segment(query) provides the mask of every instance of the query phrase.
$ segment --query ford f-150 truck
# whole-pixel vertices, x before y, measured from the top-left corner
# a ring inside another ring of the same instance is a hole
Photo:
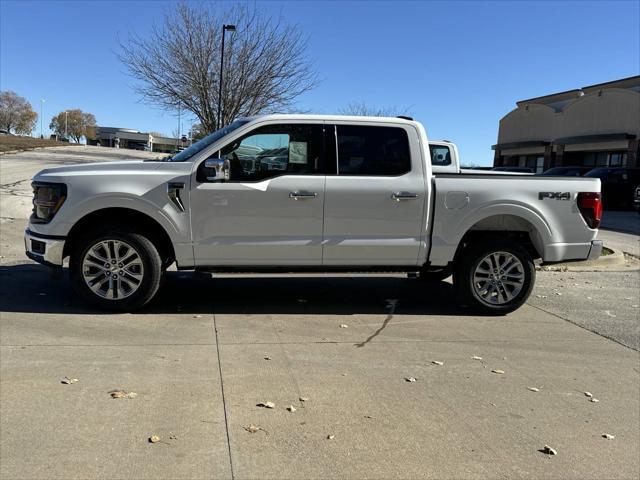
[[[432,175],[432,152],[423,125],[410,119],[303,115],[270,115],[239,119],[171,157],[149,161],[132,161],[66,166],[43,170],[33,178],[34,207],[25,236],[27,256],[41,263],[59,268],[68,256],[71,283],[80,295],[107,309],[132,310],[147,304],[157,294],[166,269],[175,262],[178,269],[214,272],[418,272],[423,279],[452,275],[461,303],[494,315],[513,311],[525,302],[535,284],[534,258],[549,262],[598,258],[603,245],[596,237],[601,215],[600,181],[596,178],[519,176],[457,173]]]

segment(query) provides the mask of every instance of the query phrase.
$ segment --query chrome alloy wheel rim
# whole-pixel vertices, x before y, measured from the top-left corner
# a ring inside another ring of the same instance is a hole
[[[491,305],[500,305],[505,304],[513,300],[521,291],[524,285],[525,273],[523,265],[518,258],[510,253],[502,251],[498,251],[490,254],[483,258],[476,266],[473,276],[473,287],[477,295],[485,302]]]
[[[99,297],[110,300],[120,300],[128,297],[137,291],[142,282],[144,274],[144,267],[139,253],[129,244],[119,240],[108,239],[98,242],[89,248],[82,261],[82,272],[84,280],[89,288]]]

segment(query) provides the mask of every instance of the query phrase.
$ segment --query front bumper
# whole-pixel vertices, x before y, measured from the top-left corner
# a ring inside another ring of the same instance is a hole
[[[26,229],[24,236],[26,255],[31,259],[42,264],[53,267],[61,267],[63,264],[63,254],[65,241],[65,237],[53,237],[36,234]]]
[[[601,240],[593,240],[591,243],[591,247],[588,256],[587,260],[594,260],[598,259],[601,255],[603,247],[603,241]]]

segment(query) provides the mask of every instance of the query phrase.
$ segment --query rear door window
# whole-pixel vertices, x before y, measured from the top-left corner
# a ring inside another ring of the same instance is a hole
[[[451,165],[451,154],[449,146],[437,145],[430,145],[431,161],[433,166],[446,166]]]
[[[338,174],[343,175],[380,176],[396,176],[404,174],[411,170],[411,161],[409,145],[407,134],[404,129],[395,127],[361,126],[337,125],[338,157]]]

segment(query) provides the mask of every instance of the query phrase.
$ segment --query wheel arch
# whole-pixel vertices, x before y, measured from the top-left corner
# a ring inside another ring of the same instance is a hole
[[[528,219],[516,214],[509,213],[492,215],[484,218],[471,225],[462,236],[458,244],[454,259],[458,258],[466,247],[483,239],[491,238],[492,237],[511,240],[521,245],[531,255],[533,259],[542,258],[544,253],[545,233],[540,227],[535,225]]]
[[[169,266],[176,258],[172,241],[168,233],[160,223],[149,215],[133,209],[121,207],[110,207],[93,211],[85,215],[76,222],[68,233],[63,252],[63,258],[69,256],[77,241],[89,230],[110,225],[127,228],[139,233],[146,233],[150,241],[157,247],[165,266]]]

